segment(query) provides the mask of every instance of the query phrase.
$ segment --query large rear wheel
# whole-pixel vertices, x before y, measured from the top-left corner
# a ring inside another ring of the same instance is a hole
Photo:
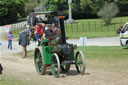
[[[83,51],[77,51],[75,58],[75,64],[77,72],[83,75],[85,73],[86,65],[84,55],[82,52]]]
[[[40,75],[44,75],[46,71],[46,66],[43,62],[43,56],[42,52],[41,47],[37,47],[35,50],[34,55],[34,61],[37,73]]]
[[[51,69],[52,73],[54,76],[54,77],[58,78],[60,73],[60,63],[58,55],[55,53],[53,53],[51,59]]]

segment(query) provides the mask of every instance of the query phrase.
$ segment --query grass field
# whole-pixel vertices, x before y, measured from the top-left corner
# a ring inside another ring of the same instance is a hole
[[[111,22],[111,24],[107,25],[104,23],[102,19],[85,19],[75,20],[76,23],[70,24],[66,24],[65,26],[66,30],[66,34],[68,38],[78,38],[82,36],[90,38],[99,37],[104,37],[119,36],[116,34],[116,30],[120,27],[120,24],[124,25],[128,20],[128,17],[116,17],[118,18],[113,18]]]
[[[124,47],[116,46],[89,46],[85,47],[78,47],[77,51],[78,50],[80,50],[84,53],[87,66],[87,68],[94,69],[103,69],[113,71],[117,71],[121,72],[127,70],[128,70],[128,61],[127,63],[128,59],[128,49],[122,48]],[[33,59],[34,55],[34,51],[32,50],[28,52],[28,58],[29,58]],[[16,54],[18,55],[22,54],[20,53]]]
[[[123,48],[119,46],[100,46],[102,47],[96,46],[90,46],[88,47],[79,47],[78,50],[82,50],[85,56],[85,57],[87,64],[87,68],[95,69],[99,69],[97,68],[101,69],[113,71],[118,71],[120,72],[128,70],[128,61],[127,63],[128,59],[128,49]]]
[[[93,38],[100,37],[108,37],[119,36],[118,33],[117,35],[115,31],[111,31],[113,32],[78,32],[68,33],[67,31],[66,36],[66,37],[70,39],[77,39],[81,37]]]

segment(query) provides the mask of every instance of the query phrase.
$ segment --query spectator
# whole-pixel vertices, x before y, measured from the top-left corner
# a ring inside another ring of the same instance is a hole
[[[43,25],[42,24],[38,24],[38,25],[40,29],[40,34],[42,37],[43,33]]]
[[[24,32],[26,32],[29,37],[29,41],[30,43],[31,32],[29,28],[29,25],[25,25],[24,28]]]
[[[40,38],[40,35],[41,31],[38,25],[35,26],[35,32],[36,40],[37,42]]]
[[[29,45],[29,39],[28,35],[24,30],[24,28],[21,33],[20,31],[19,38],[19,45],[21,45],[23,50],[23,57],[24,59],[27,55],[27,45]]]
[[[117,30],[116,34],[121,34],[119,33],[124,31],[123,28],[122,24],[121,24],[119,29]]]
[[[11,30],[10,29],[7,36],[8,38],[8,49],[12,50],[12,43],[13,35]]]
[[[24,30],[29,36],[31,33],[31,32],[29,28],[29,25],[24,25]]]
[[[2,80],[2,74],[3,68],[0,62],[0,80]]]

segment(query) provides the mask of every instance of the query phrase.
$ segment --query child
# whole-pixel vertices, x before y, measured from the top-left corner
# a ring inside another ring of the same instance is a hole
[[[3,68],[0,62],[0,80],[2,80],[2,72]]]
[[[10,29],[7,36],[8,38],[8,50],[10,48],[11,51],[12,49],[12,43],[13,35],[11,30]]]

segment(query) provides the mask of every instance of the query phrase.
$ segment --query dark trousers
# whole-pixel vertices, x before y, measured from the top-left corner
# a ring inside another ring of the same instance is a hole
[[[2,72],[3,68],[1,64],[0,65],[0,74],[2,74]]]
[[[12,49],[12,40],[8,40],[8,50],[9,48]]]

